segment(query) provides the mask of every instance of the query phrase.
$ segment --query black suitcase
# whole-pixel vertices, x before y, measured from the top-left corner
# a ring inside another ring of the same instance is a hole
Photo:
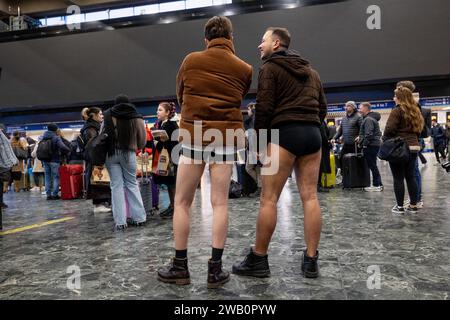
[[[249,174],[247,173],[245,164],[239,164],[238,162],[237,166],[238,178],[238,182],[242,187],[242,195],[247,196],[257,191],[257,184]]]
[[[368,166],[366,162],[362,153],[358,153],[355,145],[355,153],[351,153],[343,155],[343,188],[362,188],[370,186],[370,174]]]

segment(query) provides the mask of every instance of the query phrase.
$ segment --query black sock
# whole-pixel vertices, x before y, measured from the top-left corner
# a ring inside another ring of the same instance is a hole
[[[183,250],[177,250],[176,249],[175,258],[179,259],[183,259],[187,258],[187,249]]]
[[[219,261],[221,260],[224,249],[218,249],[213,247],[212,250],[212,261]]]

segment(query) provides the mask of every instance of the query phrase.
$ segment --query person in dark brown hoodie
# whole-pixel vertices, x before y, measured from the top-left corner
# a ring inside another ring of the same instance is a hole
[[[252,75],[252,67],[237,57],[234,50],[231,21],[225,17],[213,17],[205,24],[205,38],[206,50],[189,54],[184,60],[177,76],[177,95],[181,110],[180,137],[183,153],[178,166],[173,224],[175,248],[175,256],[169,266],[158,271],[158,280],[181,285],[190,283],[187,255],[187,245],[189,233],[189,211],[207,161],[209,165],[211,180],[211,203],[213,210],[212,258],[208,261],[208,271],[207,284],[208,288],[217,288],[230,280],[229,272],[222,270],[222,255],[228,233],[228,196],[234,157],[238,149],[245,147],[245,136],[242,115],[240,108],[242,101],[250,86]],[[208,140],[204,134],[207,130],[217,133],[222,137],[222,142]],[[226,141],[227,130],[234,133],[240,130],[242,139]],[[199,127],[201,136],[196,136],[195,121],[201,121]],[[183,134],[187,132],[189,137]],[[231,158],[231,162],[226,161]]]
[[[256,106],[255,129],[278,129],[279,142],[271,135],[271,140],[267,148],[268,157],[278,157],[279,164],[277,173],[262,174],[262,191],[260,209],[257,224],[255,245],[243,261],[233,265],[233,273],[246,276],[267,277],[270,273],[267,253],[271,238],[276,226],[277,214],[277,203],[284,186],[292,171],[295,171],[297,184],[302,200],[304,212],[306,249],[303,253],[302,271],[305,277],[315,278],[319,276],[317,251],[321,230],[321,213],[317,195],[317,185],[321,160],[321,150],[322,144],[320,126],[323,122],[327,112],[326,100],[318,73],[297,53],[288,50],[291,36],[286,28],[268,28],[259,47],[263,64],[260,70]],[[265,163],[264,167],[272,166]]]

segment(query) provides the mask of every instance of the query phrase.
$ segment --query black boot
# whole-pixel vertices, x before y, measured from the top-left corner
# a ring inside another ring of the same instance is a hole
[[[250,276],[262,278],[270,276],[270,271],[268,261],[268,255],[263,256],[259,256],[254,253],[251,247],[250,252],[242,262],[234,264],[232,269],[232,273],[235,274],[245,276]]]
[[[320,252],[316,251],[316,256],[312,257],[307,256],[307,250],[304,250],[303,254],[302,263],[302,269],[304,277],[309,278],[316,278],[319,276],[319,272],[318,261],[319,253]]]
[[[211,258],[208,262],[208,270],[207,287],[210,289],[218,288],[219,287],[230,280],[230,275],[228,271],[223,271],[222,268],[222,260],[216,261],[212,261]]]
[[[170,265],[164,269],[158,270],[158,280],[167,283],[171,283],[179,285],[185,285],[190,284],[190,274],[188,268],[188,262],[187,258],[183,259],[179,259],[174,257]]]

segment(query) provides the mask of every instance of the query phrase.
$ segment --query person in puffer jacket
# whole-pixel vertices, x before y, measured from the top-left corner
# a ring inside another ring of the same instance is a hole
[[[332,143],[339,139],[343,136],[343,143],[340,156],[341,168],[343,168],[342,160],[345,154],[351,153],[355,153],[355,140],[359,135],[361,125],[363,120],[361,116],[357,112],[357,107],[355,101],[349,101],[345,104],[346,116],[342,120],[341,124],[337,132],[332,141]]]
[[[369,102],[364,102],[359,105],[359,110],[363,118],[358,139],[359,146],[362,146],[364,157],[372,173],[372,178],[373,182],[371,187],[364,188],[365,191],[382,191],[383,187],[380,174],[377,165],[377,156],[380,148],[382,135],[380,130],[379,121],[382,117],[379,113],[371,111],[371,106]]]

